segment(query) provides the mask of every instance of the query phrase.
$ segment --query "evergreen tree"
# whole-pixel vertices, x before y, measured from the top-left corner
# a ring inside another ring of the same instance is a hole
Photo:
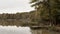
[[[45,21],[49,21],[50,23],[55,24],[58,22],[59,22],[60,18],[60,0],[42,0],[44,1],[36,0],[31,0],[31,3],[33,3],[32,7],[35,7],[37,9],[34,9],[38,11],[36,12],[40,12],[40,16],[41,20]]]

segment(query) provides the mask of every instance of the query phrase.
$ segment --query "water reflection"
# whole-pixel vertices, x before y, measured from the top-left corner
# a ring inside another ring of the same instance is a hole
[[[0,34],[31,34],[30,29],[29,27],[22,27],[10,26],[0,26]]]

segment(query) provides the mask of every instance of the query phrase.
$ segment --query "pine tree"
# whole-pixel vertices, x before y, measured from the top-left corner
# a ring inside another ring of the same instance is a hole
[[[40,12],[40,16],[41,20],[46,21],[48,21],[52,24],[57,24],[55,23],[59,22],[60,18],[60,0],[42,0],[44,1],[36,0],[31,0],[31,3],[33,3],[32,7],[35,7],[35,10],[38,10],[35,12]]]

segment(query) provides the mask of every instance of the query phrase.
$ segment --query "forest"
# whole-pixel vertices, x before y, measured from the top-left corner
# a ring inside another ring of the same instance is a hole
[[[6,13],[0,14],[0,25],[4,24],[3,25],[5,24],[8,25],[17,25],[15,24],[19,25],[23,25],[22,24],[25,25],[29,24],[30,25],[38,25],[42,24],[47,25],[56,25],[60,26],[60,0],[42,0],[44,1],[36,0],[31,0],[30,3],[31,4],[33,4],[30,6],[35,8],[35,10],[31,10],[30,12],[25,12],[21,13],[11,14]],[[23,24],[23,23],[24,23],[25,24]]]

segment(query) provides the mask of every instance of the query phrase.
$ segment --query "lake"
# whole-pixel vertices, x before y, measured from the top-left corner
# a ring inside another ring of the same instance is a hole
[[[0,34],[31,34],[31,31],[29,27],[22,27],[10,26],[0,26]]]

